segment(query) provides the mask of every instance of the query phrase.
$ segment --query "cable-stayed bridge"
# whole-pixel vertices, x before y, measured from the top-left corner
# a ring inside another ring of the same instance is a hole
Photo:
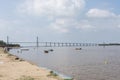
[[[98,46],[98,44],[96,43],[76,43],[62,42],[40,42],[36,41],[38,42],[9,42],[9,44],[20,44],[22,46],[30,46],[43,47],[72,47],[83,46],[87,46],[85,47],[90,46]]]

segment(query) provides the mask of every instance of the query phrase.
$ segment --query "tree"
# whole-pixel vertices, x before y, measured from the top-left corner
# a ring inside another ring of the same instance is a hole
[[[6,43],[2,40],[0,40],[0,47],[5,47],[6,45]]]

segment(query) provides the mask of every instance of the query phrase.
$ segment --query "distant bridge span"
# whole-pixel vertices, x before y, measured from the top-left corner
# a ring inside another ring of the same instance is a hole
[[[19,45],[24,44],[30,44],[28,45],[33,44],[35,45],[33,46],[42,47],[72,47],[76,46],[74,47],[81,46],[98,46],[98,44],[96,43],[75,43],[61,42],[40,42],[36,41],[38,42],[9,42],[9,44],[21,44]]]

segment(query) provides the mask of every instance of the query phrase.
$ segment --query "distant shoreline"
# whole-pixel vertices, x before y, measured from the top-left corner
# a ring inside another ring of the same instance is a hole
[[[120,44],[118,43],[105,43],[101,44],[97,44],[100,46],[120,46]]]

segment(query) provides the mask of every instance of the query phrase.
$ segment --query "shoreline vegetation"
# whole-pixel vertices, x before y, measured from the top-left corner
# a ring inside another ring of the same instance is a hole
[[[46,69],[38,67],[35,65],[21,59],[8,53],[5,53],[3,48],[0,48],[0,80],[73,80],[71,79],[63,79],[59,76],[57,76],[59,75],[53,72],[55,71],[50,71]]]
[[[100,46],[120,46],[120,43],[104,43],[102,44],[97,44]]]
[[[0,41],[0,47],[20,47],[20,44],[10,44],[5,42],[1,40]]]

